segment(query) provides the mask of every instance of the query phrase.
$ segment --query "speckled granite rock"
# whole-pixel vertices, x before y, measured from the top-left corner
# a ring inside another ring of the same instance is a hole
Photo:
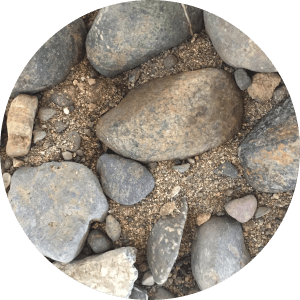
[[[191,256],[191,265],[193,275],[201,291],[213,286],[225,280],[237,272],[250,261],[250,256],[245,246],[242,228],[240,223],[230,217],[225,216],[219,217],[213,216],[212,218],[197,229],[192,247]]]
[[[13,210],[21,226],[31,241],[42,254],[54,260],[62,262],[69,262],[75,258],[80,252],[88,235],[88,231],[91,221],[103,221],[108,210],[108,204],[97,178],[88,168],[80,164],[69,162],[50,162],[34,168],[26,167],[18,169],[13,175],[11,181],[11,187],[8,196]]]
[[[246,137],[239,146],[238,151],[238,155],[244,169],[244,174],[249,184],[259,191],[271,193],[282,192],[294,190],[298,174],[300,151],[299,132],[295,113],[291,99],[289,98],[279,106],[276,107],[263,117],[250,133]]]
[[[129,298],[131,299],[135,299],[148,300],[148,295],[147,291],[143,288],[135,284],[132,290],[132,292]]]
[[[115,152],[123,156],[145,162],[168,160],[178,158],[182,159],[197,155],[228,141],[240,129],[243,112],[243,102],[240,91],[230,73],[218,69],[209,68],[195,71],[182,73],[152,80],[130,91],[118,106],[108,112],[98,120],[96,127],[96,133],[99,139]],[[139,105],[143,99],[143,105]]]
[[[237,28],[224,20],[204,10],[204,15],[205,29],[211,40],[214,47],[224,62],[236,68],[243,68],[258,72],[276,72],[276,69],[268,58],[263,52],[253,41]]]
[[[97,171],[100,176],[101,184],[104,192],[108,197],[121,204],[126,205],[132,205],[144,199],[153,189],[155,185],[155,181],[151,173],[147,169],[139,163],[113,154],[102,154],[97,161]]]
[[[11,95],[12,99],[20,93],[25,93],[32,94],[44,90],[49,87],[56,85],[64,80],[75,63],[77,63],[83,57],[84,51],[84,44],[86,36],[86,29],[83,20],[80,18],[66,26],[49,39],[34,55],[24,69],[17,81]]]
[[[133,265],[136,259],[136,249],[132,247],[125,247],[109,251],[103,254],[89,256],[83,259],[66,264],[60,263],[53,263],[56,267],[77,281],[89,287],[101,292],[111,295],[126,298],[130,296],[134,283],[138,276],[138,272]]]
[[[173,47],[183,42],[191,37],[191,29],[193,33],[200,32],[203,27],[203,11],[197,8],[185,5],[186,12],[181,4],[177,3],[157,1],[137,1],[122,3],[106,7],[100,10],[88,34],[86,44],[87,56],[92,65],[98,72],[106,77],[111,77],[136,67],[165,50]],[[186,13],[188,15],[191,27],[186,17]]]
[[[152,273],[154,279],[157,284],[163,284],[168,278],[168,276],[177,258],[179,250],[184,227],[187,216],[188,206],[185,200],[181,200],[183,205],[178,216],[174,217],[170,216],[165,216],[161,217],[153,227],[149,236],[147,244],[147,259],[149,267]]]

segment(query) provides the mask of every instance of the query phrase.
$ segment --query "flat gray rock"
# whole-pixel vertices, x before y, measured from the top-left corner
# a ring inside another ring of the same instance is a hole
[[[257,190],[262,192],[273,193],[290,191],[295,189],[296,181],[298,176],[299,164],[300,150],[299,133],[295,111],[291,99],[289,98],[280,105],[274,108],[263,117],[241,143],[238,149],[238,155],[241,163],[244,169],[244,175],[250,185]]]
[[[275,68],[271,62],[261,49],[246,35],[234,26],[217,16],[206,11],[204,11],[204,15],[205,29],[210,38],[215,49],[225,63],[236,68],[242,68],[258,72],[276,72]]]
[[[243,110],[243,101],[240,90],[237,86],[233,77],[229,72],[213,68],[206,68],[200,70],[187,72],[154,79],[131,90],[120,103],[119,105],[100,117],[96,125],[96,134],[101,141],[116,153],[129,158],[147,163],[175,159],[185,159],[202,153],[218,146],[232,138],[239,130],[242,122]]]
[[[191,256],[191,265],[193,275],[201,291],[213,286],[225,280],[237,272],[250,261],[250,256],[248,251],[245,246],[242,228],[240,223],[230,217],[225,216],[219,217],[213,216],[211,219],[199,227],[197,229],[192,247]]]
[[[148,295],[147,291],[143,288],[135,284],[132,290],[132,292],[129,298],[131,299],[135,299],[148,300]]]
[[[63,28],[49,39],[34,55],[26,66],[18,79],[12,92],[11,97],[13,98],[19,94],[33,94],[55,85],[63,81],[67,76],[73,66],[83,58],[85,41],[87,32],[83,20],[79,18]]]
[[[8,196],[13,210],[21,226],[29,238],[39,251],[45,256],[57,261],[64,262],[70,262],[79,254],[83,247],[87,237],[90,224],[91,221],[103,221],[108,210],[108,203],[102,191],[99,181],[92,171],[83,165],[71,162],[50,162],[34,168],[28,167],[24,167],[19,169],[12,175],[11,186]]]
[[[61,121],[57,121],[54,123],[55,131],[59,133],[60,133],[64,131],[68,126],[67,124]]]
[[[64,93],[55,93],[50,97],[50,101],[51,101],[61,107],[66,107],[74,105],[74,103],[70,96],[68,94]]]
[[[241,90],[246,90],[251,84],[251,79],[248,75],[246,71],[243,69],[237,69],[234,73],[234,75],[236,82],[238,86]]]
[[[101,184],[104,192],[108,197],[121,204],[126,205],[132,205],[142,200],[152,191],[155,185],[155,181],[151,173],[147,169],[139,163],[113,154],[102,154],[97,161],[97,171],[100,176]]]
[[[112,215],[108,215],[106,218],[106,231],[108,235],[111,239],[111,240],[115,242],[116,241],[120,238],[121,232],[121,228],[120,224]]]
[[[113,243],[111,239],[107,236],[107,234],[102,231],[98,229],[94,230],[92,230],[89,234],[87,241],[90,246],[94,252],[98,254],[103,253],[113,248]]]
[[[203,11],[195,7],[185,5],[184,7],[178,3],[159,1],[136,1],[132,2],[127,2],[109,6],[100,10],[87,36],[86,45],[87,56],[93,67],[101,74],[106,77],[111,77],[136,67],[165,50],[173,47],[187,40],[193,33],[200,32],[203,27]]]
[[[33,133],[33,143],[36,143],[42,140],[46,137],[47,133],[45,131],[39,130],[34,130]]]
[[[81,283],[100,292],[119,297],[128,298],[131,294],[135,282],[138,277],[138,272],[134,265],[136,258],[136,249],[132,247],[123,247],[118,249],[117,249],[100,254],[90,256],[80,260],[74,261],[68,264],[58,263],[54,263],[55,266],[69,276]]]
[[[238,172],[236,168],[229,162],[222,163],[219,167],[214,170],[214,173],[218,175],[222,175],[227,176],[232,178],[236,178],[238,176]]]
[[[148,264],[154,279],[156,283],[160,285],[164,283],[168,278],[168,276],[177,258],[179,250],[184,227],[187,216],[188,206],[185,200],[181,200],[183,205],[181,209],[179,214],[175,217],[169,216],[165,216],[161,217],[153,227],[149,236],[147,244],[147,258]]]
[[[38,114],[39,119],[43,122],[45,122],[52,118],[55,115],[57,111],[56,110],[52,108],[43,107],[39,109]]]

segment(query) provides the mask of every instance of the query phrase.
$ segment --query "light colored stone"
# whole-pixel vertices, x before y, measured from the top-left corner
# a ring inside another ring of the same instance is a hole
[[[67,151],[63,152],[62,153],[63,159],[67,161],[72,160],[72,153]]]
[[[56,113],[56,110],[52,108],[45,107],[41,107],[43,108],[40,108],[38,112],[38,116],[40,120],[40,121],[45,122],[52,118]]]
[[[189,169],[190,168],[190,164],[189,163],[185,163],[187,164],[173,166],[172,168],[175,170],[176,170],[181,173],[183,173]]]
[[[205,214],[201,214],[197,216],[196,222],[198,226],[200,226],[206,222],[210,219],[211,215],[210,213],[203,213]]]
[[[108,215],[106,218],[106,231],[107,235],[111,238],[112,241],[116,241],[120,238],[121,232],[121,227],[119,223],[112,215]]]
[[[1,176],[3,176],[3,180],[5,188],[5,189],[10,185],[11,181],[11,175],[9,173],[5,173]]]
[[[169,202],[165,204],[161,207],[160,211],[160,215],[163,216],[169,215],[172,214],[172,213],[176,208],[175,202]]]
[[[253,76],[252,80],[252,84],[249,86],[247,90],[251,98],[260,101],[267,101],[271,99],[273,95],[273,93],[276,87],[280,84],[281,80],[280,76],[276,73],[258,73]]]
[[[176,196],[176,194],[177,196],[181,188],[179,187],[181,186],[175,186],[172,190],[170,196],[172,198]]]
[[[13,158],[13,167],[18,168],[22,166],[23,166],[24,162],[15,158]]]
[[[132,247],[125,247],[106,252],[103,254],[90,256],[78,261],[76,261],[66,264],[55,262],[54,265],[63,272],[77,281],[89,287],[101,292],[111,295],[126,298],[130,296],[135,281],[138,277],[138,272],[133,265],[136,259],[136,249]]]
[[[154,285],[155,282],[152,274],[151,271],[147,271],[143,276],[142,281],[142,285],[149,286],[150,286]]]
[[[34,130],[33,133],[33,143],[37,143],[37,142],[42,140],[46,137],[47,133],[44,131],[38,130]]]
[[[271,210],[269,207],[259,207],[256,212],[255,214],[255,218],[259,218],[269,213]]]
[[[231,201],[224,206],[225,209],[227,213],[241,223],[244,223],[248,221],[254,216],[257,206],[257,201],[254,195],[247,195],[247,196],[237,199]]]
[[[7,155],[11,157],[15,157],[27,155],[30,149],[34,119],[35,117],[38,105],[38,100],[36,96],[32,96],[21,94],[14,99],[11,104],[10,108],[8,112],[7,121],[7,125],[8,139],[7,143],[6,150]]]

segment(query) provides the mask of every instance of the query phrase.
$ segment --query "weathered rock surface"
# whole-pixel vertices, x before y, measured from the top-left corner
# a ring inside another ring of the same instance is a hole
[[[86,37],[86,29],[83,20],[80,18],[66,26],[49,39],[36,53],[31,59],[22,72],[16,83],[11,95],[12,98],[21,93],[33,94],[44,90],[49,87],[56,85],[64,80],[73,66],[75,64],[83,57],[84,51],[84,45]]]
[[[224,62],[236,68],[243,68],[258,72],[276,72],[275,68],[271,62],[261,49],[246,35],[234,26],[222,19],[204,10],[204,17],[205,29],[211,40],[214,47]]]
[[[135,284],[132,290],[131,294],[129,298],[131,299],[135,299],[148,300],[148,295],[147,291],[143,288]]]
[[[280,84],[281,80],[280,76],[276,73],[258,73],[253,76],[252,80],[252,84],[247,89],[249,96],[253,99],[260,101],[267,101],[271,99],[273,95],[273,93],[276,87]]]
[[[153,189],[155,185],[155,181],[151,173],[147,169],[139,163],[113,154],[103,154],[98,159],[96,168],[99,175],[100,175],[101,185],[105,194],[110,198],[119,203],[125,205],[132,205],[144,199]]]
[[[16,97],[12,102],[10,108],[8,112],[7,121],[7,125],[8,139],[6,147],[6,151],[7,155],[11,157],[15,157],[27,155],[30,149],[32,136],[33,125],[38,105],[38,101],[37,97],[22,94]]]
[[[268,114],[264,116],[254,128],[241,143],[238,149],[238,155],[244,169],[244,174],[249,184],[259,191],[271,193],[282,192],[294,190],[298,174],[300,151],[299,132],[295,112],[290,98],[280,105],[271,110]]]
[[[94,252],[98,254],[101,253],[105,252],[112,249],[113,247],[113,243],[111,239],[107,236],[107,234],[100,230],[96,229],[97,230],[93,230],[89,233],[88,240],[87,238],[88,243]]]
[[[240,91],[230,73],[217,69],[209,68],[190,72],[184,72],[180,74],[152,80],[130,91],[118,106],[112,109],[99,119],[96,126],[96,133],[99,139],[115,152],[126,157],[146,162],[169,160],[177,158],[184,159],[202,153],[223,143],[231,138],[240,129],[243,112],[243,102]]]
[[[39,109],[38,114],[39,119],[43,122],[45,122],[52,118],[56,113],[57,111],[55,109],[46,107],[43,107]]]
[[[246,90],[251,84],[251,79],[248,75],[246,71],[243,69],[237,69],[234,73],[234,75],[236,82],[238,86],[241,90]]]
[[[182,207],[179,214],[175,217],[169,216],[161,217],[153,227],[149,236],[147,244],[147,259],[151,273],[152,273],[154,280],[157,284],[162,284],[166,281],[171,270],[178,255],[181,240],[186,219],[187,216],[188,206],[185,200],[182,200]]]
[[[214,170],[214,173],[218,175],[224,175],[232,178],[236,178],[238,176],[238,172],[236,168],[230,162],[226,162],[222,164],[219,167]]]
[[[10,201],[12,208],[21,226],[31,241],[42,254],[54,260],[62,262],[69,262],[79,254],[87,237],[89,227],[91,221],[103,221],[108,210],[108,203],[103,193],[99,182],[96,176],[85,166],[71,162],[50,162],[34,168],[24,167],[19,169],[12,175],[11,186],[8,197]]]
[[[170,299],[175,298],[175,295],[173,293],[166,289],[162,287],[158,287],[157,291],[156,291],[150,299],[152,300],[159,299]]]
[[[71,99],[70,95],[69,95],[65,93],[55,93],[50,97],[50,101],[51,101],[57,105],[61,107],[66,107],[74,105],[74,101]]]
[[[111,77],[136,67],[165,50],[173,47],[183,42],[191,37],[191,33],[201,32],[203,25],[203,11],[197,8],[185,5],[184,7],[178,3],[154,1],[138,1],[122,3],[106,7],[100,10],[87,36],[86,45],[87,56],[92,65],[98,72],[107,77]],[[185,15],[188,15],[189,21]]]
[[[130,296],[134,283],[138,276],[138,272],[133,265],[136,259],[136,249],[132,247],[125,247],[117,249],[102,254],[90,256],[83,259],[66,264],[55,262],[54,265],[63,272],[77,281],[89,287],[101,292],[111,295],[127,298]]]
[[[202,225],[197,229],[192,247],[191,256],[191,265],[193,275],[201,291],[213,286],[225,280],[234,274],[247,264],[250,260],[250,256],[245,246],[241,224],[235,220],[227,216],[219,217],[214,216],[208,221]]]
[[[107,234],[111,239],[112,241],[116,241],[120,238],[121,232],[121,227],[119,223],[112,215],[108,215],[106,218],[106,230]]]
[[[250,220],[254,215],[256,211],[257,207],[257,201],[254,195],[247,195],[247,196],[237,199],[231,201],[224,206],[225,209],[228,214],[235,219],[241,223],[244,223]]]

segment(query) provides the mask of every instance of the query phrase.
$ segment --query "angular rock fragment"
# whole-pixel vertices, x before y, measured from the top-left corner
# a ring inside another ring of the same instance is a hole
[[[97,229],[96,230],[92,230],[89,234],[88,239],[87,238],[88,243],[94,252],[98,254],[105,252],[112,249],[113,248],[113,244],[112,240],[102,231]]]
[[[33,143],[36,143],[42,140],[46,137],[47,133],[45,131],[39,130],[34,130],[33,133]]]
[[[152,274],[151,271],[148,271],[144,273],[142,280],[142,285],[149,286],[155,285],[154,284],[155,282]]]
[[[108,215],[106,218],[106,231],[108,235],[111,239],[112,241],[116,241],[120,238],[121,232],[121,227],[119,223],[112,215]]]
[[[222,163],[219,167],[214,170],[214,173],[220,175],[224,175],[232,178],[236,178],[238,176],[238,172],[236,168],[229,162]]]
[[[259,207],[256,212],[255,214],[255,218],[259,218],[269,213],[271,210],[269,207]]]
[[[40,108],[38,112],[38,116],[40,120],[40,121],[45,122],[52,118],[56,113],[57,112],[56,110],[52,108],[51,108],[44,107]]]
[[[55,93],[50,97],[50,101],[51,101],[61,107],[66,107],[74,105],[74,102],[68,94],[64,93]]]
[[[132,290],[132,292],[129,298],[132,299],[148,300],[148,294],[146,290],[139,286],[135,284]]]
[[[237,69],[234,73],[234,75],[236,82],[238,86],[241,90],[246,90],[251,84],[251,79],[248,75],[246,71],[243,69]]]

